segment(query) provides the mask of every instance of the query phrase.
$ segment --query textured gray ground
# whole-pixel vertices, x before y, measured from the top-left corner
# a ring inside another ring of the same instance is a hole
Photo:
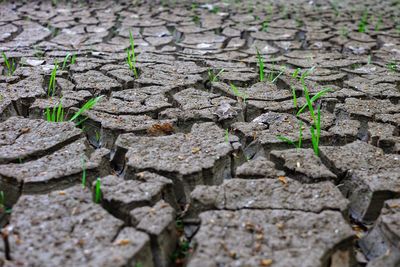
[[[12,74],[0,56],[0,266],[105,266],[164,267],[175,266],[212,267],[217,266],[306,267],[399,266],[400,146],[400,1],[330,1],[326,0],[256,1],[171,1],[6,1],[0,1],[0,49],[17,67]],[[297,117],[296,112],[306,101],[303,85],[293,74],[298,67],[301,73],[314,67],[304,82],[312,97],[327,86],[332,90],[313,104],[321,106],[321,131],[319,157],[314,154],[310,130],[313,120],[308,108]],[[62,103],[67,121],[88,99],[103,95],[96,107],[82,114],[85,119],[79,127],[71,122],[47,122],[45,110]],[[130,31],[134,37],[138,78],[128,67],[126,60]],[[257,63],[257,49],[265,59],[265,81],[260,81]],[[49,96],[48,89],[51,72],[59,63],[54,94]],[[61,67],[67,54],[76,56],[76,63]],[[95,203],[97,177],[101,182],[99,203]],[[291,139],[294,145],[278,139],[279,135]],[[301,132],[302,147],[296,148]],[[211,80],[210,73],[220,74]]]

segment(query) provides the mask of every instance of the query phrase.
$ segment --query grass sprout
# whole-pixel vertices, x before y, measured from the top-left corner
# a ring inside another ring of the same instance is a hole
[[[358,25],[358,31],[361,33],[365,33],[367,28],[368,20],[368,10],[365,10]]]
[[[395,72],[398,68],[396,63],[394,62],[390,62],[387,64],[387,68],[391,71]]]
[[[72,55],[69,53],[68,52],[63,61],[63,63],[61,69],[63,70],[72,65],[75,64],[76,60],[76,54]]]
[[[10,214],[12,211],[12,209],[10,209],[6,208],[5,199],[5,195],[3,191],[0,191],[0,212],[4,211],[5,213]]]
[[[281,70],[276,76],[274,72],[274,71],[269,72],[268,77],[267,75],[267,80],[272,83],[275,83],[278,78],[283,74],[286,68],[285,66],[282,66]],[[273,68],[274,70],[274,65]]]
[[[226,143],[229,143],[229,133],[228,129],[225,130],[225,134],[224,138]]]
[[[65,117],[64,116],[64,109],[60,100],[59,104],[55,106],[52,108],[46,108],[45,113],[47,122],[63,122]]]
[[[94,198],[95,203],[99,204],[101,200],[101,182],[100,178],[98,178],[96,179],[95,190],[95,200]]]
[[[65,121],[64,108],[63,108],[61,100],[60,100],[59,104],[54,106],[53,108],[46,108],[45,113],[45,117],[47,121],[52,122],[61,122]],[[98,97],[90,99],[73,115],[69,121],[72,122],[77,120],[84,112],[93,108],[100,100],[103,96],[98,96]],[[78,126],[88,118],[85,118],[80,121],[76,122],[76,126]]]
[[[215,74],[214,70],[210,69],[208,69],[208,78],[210,82],[216,82],[218,81],[218,77],[226,70],[222,69],[216,74]]]
[[[134,40],[132,34],[132,32],[129,33],[130,45],[130,49],[131,50],[127,49],[127,63],[129,67],[130,70],[133,71],[135,78],[138,79],[138,72],[136,66],[136,56],[134,48]]]
[[[311,137],[312,144],[314,152],[316,156],[319,156],[319,143],[320,137],[321,123],[321,119],[320,106],[318,106],[317,115],[317,119],[316,123],[312,126],[310,127]]]
[[[2,52],[2,58],[3,56],[5,66],[7,71],[7,75],[12,76],[16,69],[16,64],[14,60],[14,59],[9,60],[4,52]]]
[[[294,147],[298,150],[300,149],[302,145],[303,133],[303,122],[301,121],[299,121],[299,134],[297,143],[294,141],[288,138],[281,135],[277,136],[277,138],[281,141],[285,142],[291,145],[296,146]]]
[[[265,73],[264,71],[265,67],[264,64],[264,60],[258,49],[259,48],[256,48],[257,54],[257,58],[259,69],[259,77],[261,82],[263,82],[265,77]]]
[[[56,78],[58,67],[59,67],[57,62],[56,60],[52,71],[50,77],[48,88],[48,96],[53,96],[55,92],[56,86]]]
[[[230,86],[235,96],[241,99],[243,99],[244,103],[246,103],[246,100],[248,97],[246,93],[239,91],[239,90],[235,85],[231,83]]]
[[[80,116],[86,111],[91,109],[101,100],[103,96],[100,96],[93,98],[89,100],[73,115],[69,121],[73,121],[77,119]],[[84,119],[76,123],[77,126],[81,124],[81,123],[87,119],[87,118]]]
[[[82,173],[82,187],[85,188],[86,186],[86,163],[84,158],[83,155],[81,159]]]
[[[303,87],[303,89],[307,103],[303,105],[297,113],[296,116],[298,116],[308,107],[311,114],[313,120],[315,120],[315,116],[314,112],[313,103],[319,99],[320,97],[333,90],[330,88],[326,88],[320,91],[311,98],[309,97],[309,93],[307,88],[304,84]]]

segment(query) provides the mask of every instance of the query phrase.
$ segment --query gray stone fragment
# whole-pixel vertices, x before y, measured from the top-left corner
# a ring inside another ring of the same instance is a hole
[[[102,203],[106,208],[108,210],[117,217],[129,222],[129,213],[132,209],[145,206],[152,206],[162,199],[168,201],[173,207],[177,208],[172,187],[172,181],[162,176],[148,172],[142,172],[137,174],[137,180],[125,180],[119,177],[111,175],[101,178],[101,189]]]
[[[374,221],[378,216],[385,200],[400,197],[400,170],[399,163],[398,163],[390,168],[384,168],[380,170],[364,171],[355,171],[349,173],[344,182],[343,192],[346,194],[350,201],[350,213],[353,218],[359,221],[370,223]],[[396,161],[400,162],[400,155],[395,155],[398,160]]]
[[[366,266],[397,266],[400,261],[400,249],[398,245],[400,241],[400,202],[399,198],[394,200],[387,200],[384,205],[379,217],[370,231],[358,242],[364,254],[372,261]]]
[[[353,249],[351,244],[353,236],[353,231],[339,212],[329,211],[324,211],[318,214],[308,212],[281,210],[245,210],[235,211],[209,211],[201,214],[201,228],[194,238],[194,252],[189,261],[188,266],[193,267],[232,266],[259,266],[298,267],[300,262],[302,267],[327,266],[336,253],[343,253],[348,256],[344,266],[352,266],[352,259]]]
[[[258,179],[254,180],[248,179],[233,179],[225,181],[222,185],[216,186],[197,186],[191,194],[192,201],[191,205],[192,215],[207,210],[219,209],[220,210],[227,209],[231,210],[248,209],[279,209],[298,210],[318,213],[324,210],[337,210],[344,213],[347,212],[348,201],[343,196],[339,190],[331,182],[323,182],[316,184],[302,184],[292,179],[285,177],[280,177],[275,179]]]
[[[160,201],[152,207],[145,207],[134,209],[130,214],[133,223],[137,229],[147,233],[150,237],[154,254],[153,256],[157,266],[164,267],[168,267],[170,262],[170,257],[175,250],[178,238],[175,223],[175,210],[164,201]]]
[[[10,237],[11,255],[14,261],[9,264],[24,266],[125,266],[141,259],[149,266],[153,266],[151,260],[150,241],[148,236],[131,228],[126,228],[120,231],[123,222],[113,217],[92,201],[91,194],[78,185],[62,191],[56,191],[43,195],[23,195],[14,207],[10,223],[13,227],[13,233]]]
[[[182,200],[187,199],[194,186],[200,184],[220,184],[225,179],[231,177],[231,156],[235,148],[231,145],[237,143],[237,137],[232,135],[230,140],[226,143],[225,136],[225,131],[221,129],[213,123],[202,123],[193,125],[191,132],[187,134],[178,133],[170,136],[152,137],[140,137],[129,134],[120,135],[116,143],[117,149],[114,161],[122,160],[122,156],[127,150],[126,157],[125,177],[129,179],[135,177],[135,173],[148,170],[161,174],[173,180],[177,198]]]
[[[0,145],[0,163],[16,162],[21,161],[46,154],[53,151],[62,146],[82,137],[82,131],[75,127],[74,123],[56,123],[39,120],[32,120],[19,117],[12,117],[0,124],[0,134],[1,138]]]
[[[267,177],[270,178],[276,178],[280,176],[285,176],[285,172],[277,169],[275,168],[275,164],[271,161],[270,161],[265,158],[260,156],[254,159],[252,159],[246,162],[240,166],[236,169],[236,176],[240,178],[243,178],[250,179]]]
[[[304,182],[316,182],[328,180],[334,182],[337,180],[337,176],[330,171],[321,161],[319,157],[317,157],[312,149],[288,149],[290,150],[275,151],[271,151],[270,155],[271,159],[284,169],[289,174],[297,180]]]

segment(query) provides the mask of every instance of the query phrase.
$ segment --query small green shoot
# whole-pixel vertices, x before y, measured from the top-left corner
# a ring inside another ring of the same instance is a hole
[[[86,188],[86,163],[84,158],[83,155],[81,159],[82,171],[82,188]]]
[[[75,64],[76,60],[76,54],[72,55],[69,53],[68,52],[63,61],[63,63],[61,69],[64,70],[68,67],[70,67],[70,66]]]
[[[370,54],[368,57],[367,63],[369,66],[372,62],[372,57]]]
[[[246,94],[243,92],[239,91],[239,90],[235,85],[231,83],[230,86],[235,96],[243,100],[244,103],[246,103],[246,99],[248,98],[247,94]]]
[[[304,110],[304,109],[308,107],[310,112],[312,116],[312,119],[315,120],[314,110],[313,107],[313,103],[321,97],[332,90],[331,88],[326,88],[320,91],[316,94],[310,99],[308,90],[306,86],[304,85],[303,84],[303,88],[307,103],[303,105],[299,111],[297,112],[296,116],[299,116]]]
[[[311,139],[314,152],[316,156],[319,156],[319,144],[320,136],[321,122],[320,124],[321,119],[320,110],[320,106],[318,106],[317,115],[317,120],[314,126],[311,126],[310,130],[311,134]],[[315,129],[314,127],[315,125]]]
[[[300,149],[302,145],[303,131],[303,122],[301,121],[299,121],[299,133],[298,140],[297,144],[292,140],[288,138],[281,135],[277,136],[277,138],[281,141],[285,142],[296,147],[297,151],[298,150]]]
[[[270,21],[269,20],[265,20],[262,22],[261,31],[266,32],[268,31],[268,29]]]
[[[258,49],[259,48],[256,48],[257,54],[257,58],[259,69],[259,77],[261,82],[263,82],[265,77],[265,73],[264,71],[265,65],[264,67],[264,62],[263,58]]]
[[[136,66],[136,56],[134,46],[134,41],[131,30],[129,34],[130,42],[130,49],[131,50],[127,49],[127,63],[129,67],[130,70],[133,71],[135,78],[138,79],[138,72]]]
[[[274,70],[275,68],[273,63],[273,68],[272,68],[273,70],[269,72],[267,76],[267,80],[272,83],[275,83],[278,78],[283,74],[286,68],[285,66],[282,66],[281,71],[276,75]]]
[[[398,68],[397,64],[394,62],[389,62],[387,65],[388,70],[391,71],[396,72]]]
[[[2,191],[0,191],[0,209],[4,209],[5,205],[5,199],[4,192]]]
[[[4,52],[2,52],[2,58],[3,56],[5,66],[7,71],[7,75],[12,76],[16,69],[16,65],[14,59],[9,60]]]
[[[5,199],[5,195],[3,191],[0,191],[0,213],[4,211],[5,213],[10,214],[12,211],[12,209],[10,209],[6,208]]]
[[[348,37],[349,31],[346,27],[342,27],[340,30],[340,36],[346,38]]]
[[[298,68],[293,72],[292,77],[292,78],[297,79],[299,74],[301,70],[302,69]]]
[[[227,128],[225,131],[225,138],[224,138],[226,143],[230,144],[229,143],[229,132]]]
[[[48,89],[48,96],[53,96],[55,92],[56,88],[56,77],[58,68],[58,64],[56,60],[52,71],[50,77]]]
[[[101,182],[100,178],[98,178],[96,179],[95,190],[95,203],[99,204],[101,200]]]
[[[382,17],[382,15],[379,15],[378,20],[375,26],[374,31],[379,31],[382,23],[383,22]]]
[[[368,20],[368,10],[366,10],[364,11],[358,26],[358,31],[361,33],[365,33],[367,28]]]
[[[59,104],[55,106],[52,108],[46,108],[45,113],[47,122],[63,122],[65,117],[64,116],[64,109],[60,100]]]
[[[45,117],[47,121],[52,122],[61,122],[65,121],[64,108],[63,108],[61,100],[60,101],[58,105],[57,105],[52,108],[46,108],[45,113]],[[98,96],[98,97],[90,99],[71,117],[70,122],[74,121],[86,111],[92,109],[100,100],[103,96]],[[84,118],[83,120],[76,122],[76,126],[78,126],[88,118]]]
[[[67,66],[68,61],[71,56],[70,52],[69,54],[68,52],[63,61],[62,68],[60,69],[64,70]]]
[[[208,69],[208,78],[210,82],[216,82],[218,81],[218,77],[226,70],[222,69],[216,74],[215,75],[214,70],[210,69]]]
[[[88,101],[73,115],[69,121],[73,121],[75,120],[86,111],[91,109],[92,108],[100,101],[103,96],[100,96],[93,98]],[[76,123],[77,126],[81,124],[82,122],[86,120],[86,118]]]

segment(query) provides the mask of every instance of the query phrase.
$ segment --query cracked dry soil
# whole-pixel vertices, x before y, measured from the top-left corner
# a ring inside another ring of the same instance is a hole
[[[46,1],[16,1],[0,0],[0,49],[4,54],[0,61],[0,266],[44,267],[48,266],[225,267],[357,267],[400,267],[400,1],[359,0],[193,1]],[[308,109],[296,117],[297,110],[307,102],[303,84],[295,75],[297,67],[301,73],[313,68],[303,82],[312,97],[326,87],[332,89],[315,102],[321,109],[321,123],[319,157],[314,154],[310,130],[313,120]],[[67,121],[87,100],[102,95],[101,101],[80,116],[86,119],[79,125]],[[46,110],[60,103],[65,111],[65,122],[51,122],[46,119]],[[130,31],[135,43],[137,78],[126,62]],[[264,59],[266,80],[260,81],[257,59],[257,49]],[[48,95],[51,72],[58,63],[53,94]],[[284,136],[298,143],[300,130],[302,143],[297,149],[277,136]]]

